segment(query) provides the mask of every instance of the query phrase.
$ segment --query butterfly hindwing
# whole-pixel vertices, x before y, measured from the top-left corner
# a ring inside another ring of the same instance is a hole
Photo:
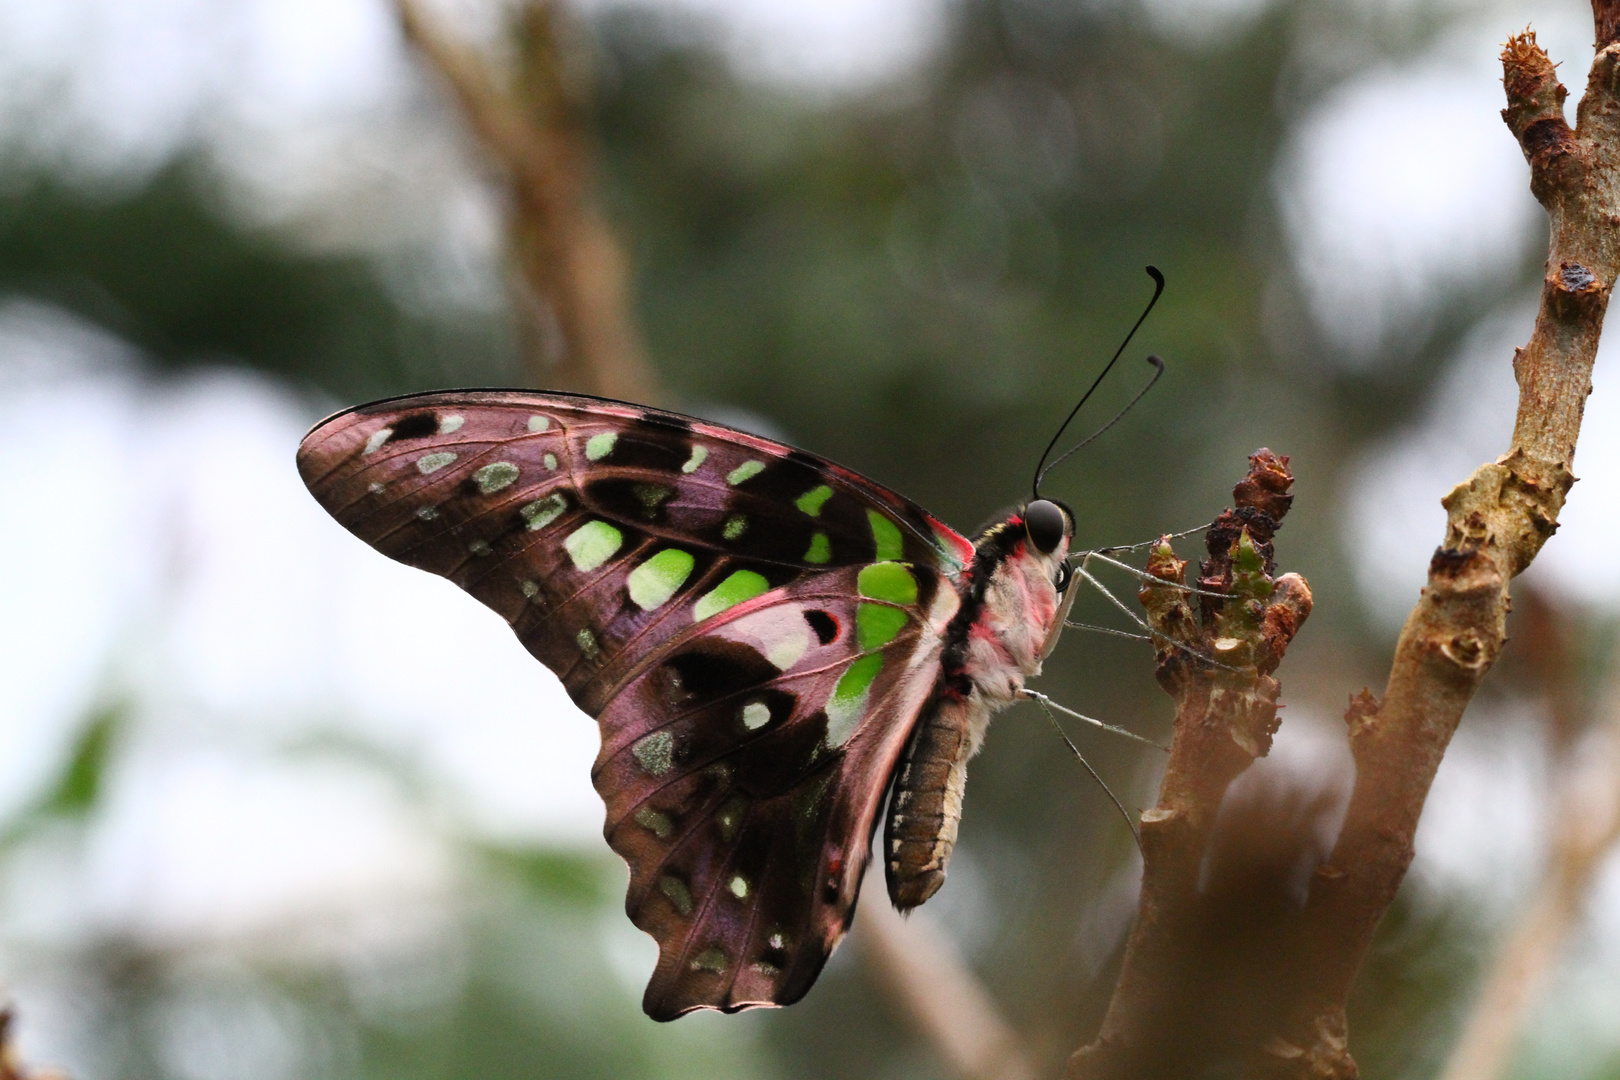
[[[593,776],[607,807],[606,838],[632,869],[627,911],[660,944],[660,961],[645,998],[648,1014],[667,1019],[697,1007],[733,1008],[796,1000],[809,987],[848,922],[887,779],[937,675],[943,629],[958,604],[953,578],[972,555],[972,545],[908,501],[848,470],[768,440],[667,413],[582,397],[511,391],[417,395],[351,410],[317,425],[301,446],[298,465],[313,494],[342,524],[387,555],[453,580],[506,618],[530,652],[558,674],[574,701],[598,719],[604,743]]]
[[[626,911],[660,943],[660,960],[644,1001],[649,1014],[662,1019],[702,1006],[733,1010],[755,1004],[792,1002],[806,991],[844,930],[859,888],[885,783],[936,676],[942,629],[956,609],[957,597],[930,572],[886,563],[831,572],[741,605],[666,648],[609,704],[600,717],[604,743],[593,776],[607,806],[606,836],[633,869]],[[663,719],[649,729],[649,714]]]

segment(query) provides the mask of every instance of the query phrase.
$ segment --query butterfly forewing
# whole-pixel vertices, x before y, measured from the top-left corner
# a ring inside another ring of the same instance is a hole
[[[316,426],[300,449],[299,468],[315,497],[346,527],[389,556],[452,579],[506,618],[530,652],[558,674],[576,703],[599,719],[603,743],[593,778],[607,806],[606,838],[631,866],[629,916],[659,941],[661,958],[645,998],[648,1014],[667,1019],[699,1006],[729,1009],[796,1000],[809,987],[848,922],[887,779],[937,675],[942,630],[959,605],[953,579],[972,554],[971,545],[918,507],[846,469],[758,437],[661,412],[574,396],[516,392],[464,392],[417,396],[350,410]]]

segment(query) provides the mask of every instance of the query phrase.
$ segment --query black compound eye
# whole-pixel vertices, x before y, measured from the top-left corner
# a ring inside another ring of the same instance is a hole
[[[1031,543],[1043,554],[1051,554],[1064,538],[1067,521],[1065,513],[1056,503],[1042,499],[1029,503],[1024,512],[1026,532]]]

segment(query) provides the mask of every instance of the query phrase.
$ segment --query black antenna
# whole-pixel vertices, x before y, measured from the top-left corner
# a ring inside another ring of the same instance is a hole
[[[1116,424],[1150,391],[1165,371],[1165,361],[1156,354],[1150,354],[1145,360],[1157,369],[1148,383],[1108,422],[1045,466],[1037,476],[1036,482],[1037,486],[1046,473],[1111,429]]]
[[[1032,491],[1035,499],[1040,499],[1039,484],[1050,467],[1045,462],[1066,429],[1121,356],[1138,330],[1155,306],[1165,287],[1165,277],[1156,267],[1149,265],[1144,269],[1155,282],[1154,293],[1141,314],[1107,364],[1093,382],[1062,424],[1044,451],[1038,464],[1032,484]],[[1087,439],[1086,443],[1098,436],[1121,417],[1116,416],[1114,420]],[[1162,375],[1163,362],[1155,357],[1150,362],[1157,360],[1157,366]],[[1057,460],[1062,460],[1071,450]],[[1141,393],[1131,404],[1140,399]],[[1129,405],[1120,415],[1129,410]]]

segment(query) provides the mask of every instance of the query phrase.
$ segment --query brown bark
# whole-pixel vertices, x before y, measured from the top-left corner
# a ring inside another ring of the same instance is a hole
[[[1508,107],[1502,113],[1531,166],[1531,189],[1550,217],[1551,233],[1541,303],[1531,340],[1513,359],[1521,397],[1510,450],[1500,460],[1482,466],[1441,501],[1449,514],[1446,536],[1431,560],[1428,585],[1400,635],[1383,699],[1364,691],[1353,699],[1346,716],[1357,775],[1346,820],[1330,859],[1316,870],[1298,939],[1299,967],[1292,978],[1297,1006],[1252,1062],[1254,1076],[1348,1080],[1358,1073],[1347,1046],[1346,1001],[1363,956],[1412,859],[1417,821],[1442,756],[1469,700],[1504,646],[1509,582],[1529,564],[1551,534],[1574,476],[1570,471],[1607,301],[1619,264],[1620,187],[1616,165],[1620,155],[1620,46],[1613,43],[1616,3],[1594,2],[1600,46],[1573,131],[1561,114],[1565,93],[1547,56],[1529,32],[1510,39],[1502,53]]]
[[[1272,537],[1291,501],[1287,460],[1262,449],[1251,458],[1251,471],[1234,490],[1234,505],[1205,534],[1210,557],[1203,564],[1197,587],[1226,597],[1193,596],[1174,586],[1185,582],[1185,566],[1164,538],[1149,556],[1148,573],[1172,585],[1145,584],[1140,595],[1151,626],[1159,635],[1157,676],[1177,704],[1174,735],[1157,806],[1141,815],[1144,866],[1138,915],[1128,940],[1120,978],[1099,1036],[1070,1060],[1071,1080],[1186,1076],[1193,1062],[1208,1060],[1230,1036],[1220,1028],[1229,1016],[1214,988],[1223,981],[1210,948],[1214,906],[1200,888],[1219,807],[1230,783],[1268,748],[1277,723],[1279,683],[1272,676],[1291,640],[1311,610],[1311,593],[1303,578],[1293,574],[1273,578]]]
[[[522,11],[519,87],[504,90],[481,57],[436,26],[414,0],[393,0],[404,34],[447,83],[476,139],[503,178],[510,200],[508,227],[511,251],[530,294],[520,308],[531,315],[531,379],[539,385],[655,404],[663,395],[645,355],[631,314],[629,268],[625,256],[593,198],[589,142],[583,122],[581,98],[566,76],[556,3],[533,0]],[[561,337],[561,358],[548,364],[544,342],[554,334]]]

